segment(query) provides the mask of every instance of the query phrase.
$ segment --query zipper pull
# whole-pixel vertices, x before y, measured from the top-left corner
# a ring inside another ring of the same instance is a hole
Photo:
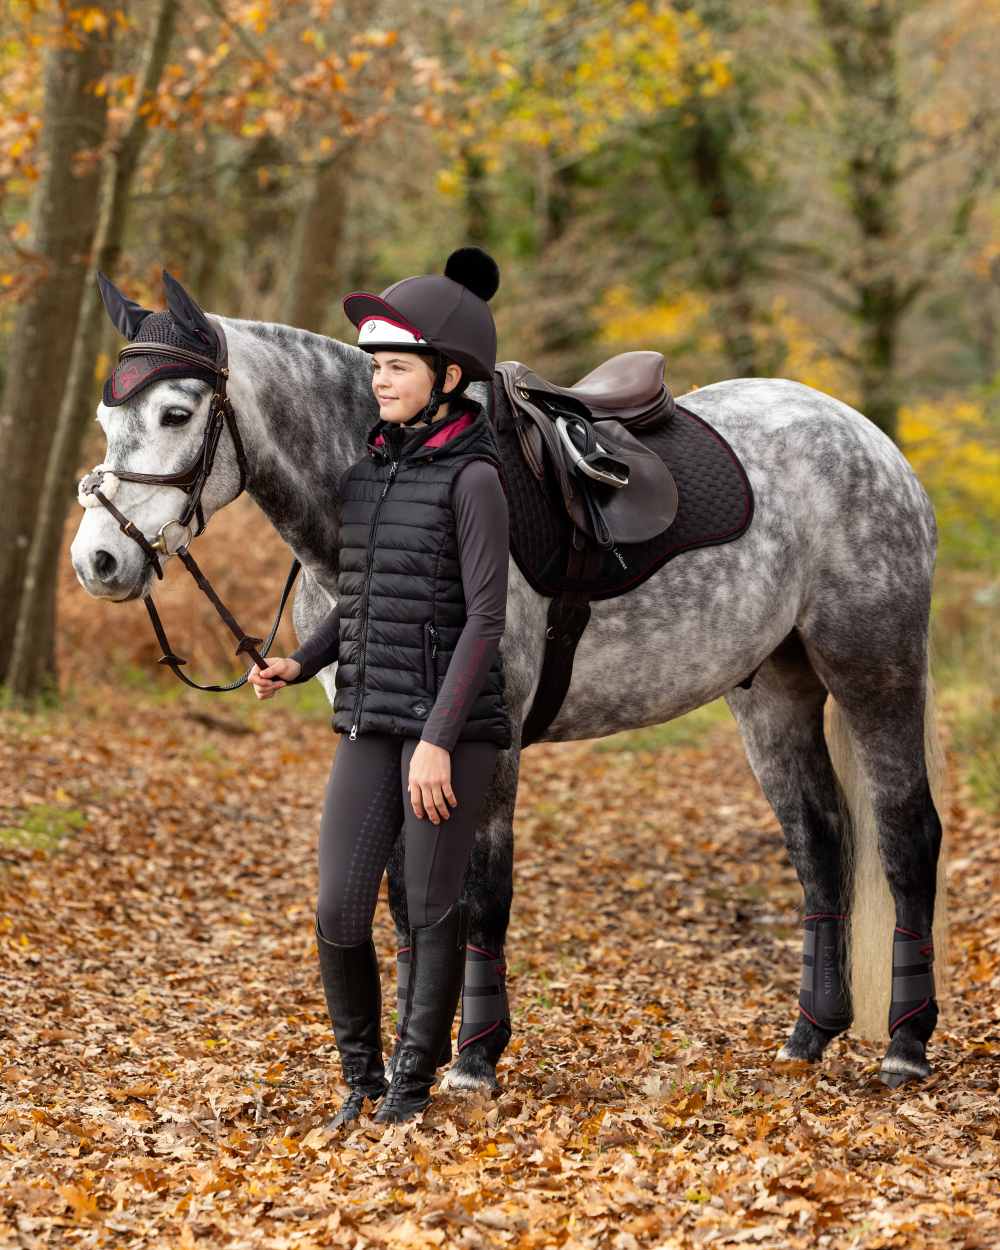
[[[349,741],[355,741],[357,737],[358,722],[355,722],[351,729],[349,737]]]
[[[430,631],[432,639],[432,647],[431,651],[432,657],[436,657],[437,653],[437,633],[436,628],[432,623],[430,626]]]
[[[398,465],[398,462],[394,460],[391,462],[389,474],[380,497],[380,501],[385,498],[388,491],[394,480]]]

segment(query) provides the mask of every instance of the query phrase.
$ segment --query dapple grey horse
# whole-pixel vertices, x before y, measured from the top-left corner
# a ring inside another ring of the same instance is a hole
[[[587,739],[666,722],[723,696],[737,721],[753,771],[776,814],[804,892],[804,916],[843,920],[843,941],[824,949],[826,990],[841,988],[844,1019],[832,1023],[802,1007],[778,1058],[814,1061],[849,1023],[870,1040],[889,1039],[879,1075],[890,1087],[930,1073],[925,1048],[938,1016],[930,934],[937,935],[939,990],[946,919],[942,828],[935,802],[941,772],[929,664],[929,613],[937,534],[932,506],[905,457],[885,434],[845,402],[789,379],[740,378],[711,384],[683,396],[679,402],[719,430],[743,462],[756,497],[753,522],[739,540],[680,553],[629,594],[594,602],[564,702],[543,741]],[[292,613],[297,636],[304,639],[336,601],[340,477],[365,454],[366,435],[378,418],[368,355],[351,345],[283,325],[216,316],[229,344],[229,387],[249,465],[247,489],[304,566]],[[512,896],[513,825],[522,724],[531,706],[543,656],[548,601],[530,588],[512,559],[503,654],[515,743],[501,755],[483,813],[467,881],[471,944],[502,952]],[[172,472],[190,461],[201,440],[211,387],[200,380],[155,381],[121,406],[97,408],[107,442],[105,465],[141,472]],[[133,601],[151,589],[140,549],[101,507],[86,510],[70,553],[80,585],[94,597]],[[508,1022],[464,1048],[443,1079],[450,1088],[493,1088],[496,1064],[511,1035]],[[122,481],[114,502],[149,537],[176,515],[183,491]],[[240,480],[231,436],[225,431],[202,500],[206,519],[235,498]],[[399,933],[406,933],[405,906],[396,863],[390,865],[390,897]],[[821,953],[804,935],[804,984],[811,983]],[[335,665],[317,678],[333,700]],[[484,402],[483,385],[471,384],[468,394]],[[737,683],[756,670],[748,689]]]

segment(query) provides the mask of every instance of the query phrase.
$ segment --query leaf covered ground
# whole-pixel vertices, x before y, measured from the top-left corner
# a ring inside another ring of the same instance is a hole
[[[493,1247],[993,1247],[1000,1243],[996,996],[1000,981],[1000,925],[993,906],[1000,846],[987,821],[951,786],[954,993],[931,1047],[932,1078],[891,1092],[875,1079],[880,1047],[840,1038],[817,1069],[773,1060],[796,1014],[801,896],[774,818],[747,767],[734,726],[721,722],[674,745],[638,736],[531,748],[524,757],[517,821],[516,895],[508,952],[515,1037],[500,1067],[501,1095],[439,1094],[419,1124],[330,1134],[322,1126],[342,1087],[321,993],[311,930],[319,807],[336,740],[324,721],[251,696],[152,698],[107,687],[37,719],[4,713],[1,771],[0,964],[4,997],[0,1058],[0,1246]],[[376,920],[390,1037],[394,943],[384,900]]]
[[[998,1096],[1000,924],[996,911],[1000,843],[994,821],[976,809],[952,752],[945,819],[951,843],[953,991],[930,1049],[931,1079],[890,1092],[877,1081],[879,1045],[839,1038],[818,1069],[773,1060],[796,1015],[802,897],[773,816],[748,768],[734,725],[707,709],[661,729],[586,743],[539,745],[524,753],[516,826],[515,900],[507,954],[516,1035],[500,1067],[500,1096],[439,1094],[421,1123],[332,1136],[321,1127],[343,1091],[312,944],[316,841],[323,791],[336,742],[318,682],[268,701],[188,692],[163,670],[141,606],[93,603],[78,588],[63,550],[59,641],[65,706],[35,718],[0,711],[0,1247],[302,1247],[684,1248],[688,1246],[986,1248],[1000,1246],[1000,1100]],[[199,561],[247,629],[266,632],[287,567],[287,551],[243,498],[216,518]],[[155,594],[174,646],[202,682],[232,671],[232,645],[190,579],[173,570]],[[390,1040],[394,940],[384,899],[376,917]],[[294,646],[286,620],[275,655]]]

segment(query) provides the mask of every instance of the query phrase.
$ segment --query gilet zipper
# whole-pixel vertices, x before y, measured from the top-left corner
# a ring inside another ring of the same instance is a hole
[[[368,542],[368,555],[365,581],[363,589],[362,620],[362,653],[359,674],[358,693],[355,706],[353,722],[349,737],[350,741],[356,741],[364,692],[364,681],[367,646],[367,628],[369,593],[374,554],[375,538],[379,511],[394,480],[398,466],[398,461],[393,459],[390,464],[389,476],[375,507]]]

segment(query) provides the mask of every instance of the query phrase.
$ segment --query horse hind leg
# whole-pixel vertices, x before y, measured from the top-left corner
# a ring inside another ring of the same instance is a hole
[[[725,697],[740,728],[751,767],[782,827],[787,848],[804,893],[805,921],[798,1020],[777,1057],[781,1059],[818,1060],[831,1040],[852,1023],[845,960],[845,923],[850,889],[846,845],[849,834],[847,814],[824,735],[823,708],[828,693],[811,666],[798,635],[794,630],[760,667],[748,689],[737,688]]]
[[[835,697],[830,733],[839,771],[851,796],[855,847],[855,886],[851,909],[851,976],[859,1033],[873,1040],[891,1039],[881,1064],[880,1079],[891,1087],[930,1075],[925,1048],[939,1018],[934,975],[934,932],[939,939],[938,975],[946,974],[944,943],[947,912],[943,883],[942,827],[931,789],[941,771],[925,639],[906,632],[903,622],[889,622],[883,634],[869,636],[868,656],[848,661],[827,638],[825,646],[805,638],[810,658]],[[878,636],[891,639],[889,654],[873,654]]]

